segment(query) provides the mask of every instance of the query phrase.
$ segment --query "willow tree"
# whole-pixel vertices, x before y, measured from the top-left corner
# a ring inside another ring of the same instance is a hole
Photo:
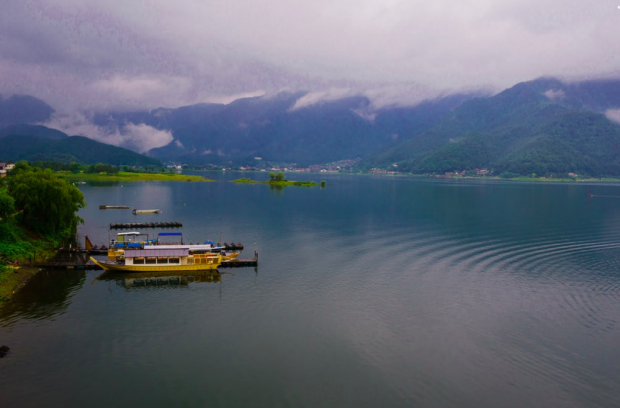
[[[65,235],[74,235],[77,229],[77,224],[84,222],[76,213],[82,208],[86,206],[83,195],[79,189],[56,176],[50,169],[41,170],[36,168],[24,169],[17,174],[8,178],[9,193],[15,199],[15,208],[22,211],[21,223],[29,229],[43,233],[61,233]]]

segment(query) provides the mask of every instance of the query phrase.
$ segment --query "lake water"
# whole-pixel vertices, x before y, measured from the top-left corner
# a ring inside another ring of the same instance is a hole
[[[278,191],[265,185],[236,185],[232,183],[129,183],[80,186],[89,205],[81,214],[87,224],[79,230],[97,244],[107,243],[109,222],[182,221],[186,243],[212,239],[245,244],[244,258],[259,252],[259,268],[230,269],[177,282],[134,285],[120,277],[97,279],[101,271],[47,271],[37,275],[13,301],[0,308],[0,344],[11,346],[11,354],[0,361],[0,407],[336,407],[620,407],[620,186],[517,183],[377,177],[290,175],[297,179],[328,180],[326,189],[289,187]],[[162,215],[132,215],[129,210],[98,210],[100,204],[163,209]]]

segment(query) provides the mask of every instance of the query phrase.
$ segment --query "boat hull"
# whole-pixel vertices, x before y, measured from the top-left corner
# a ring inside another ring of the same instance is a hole
[[[175,271],[193,271],[216,270],[221,263],[184,265],[180,264],[176,264],[160,265],[156,264],[134,265],[121,265],[98,261],[91,257],[90,260],[97,265],[106,271],[127,272],[152,272]]]

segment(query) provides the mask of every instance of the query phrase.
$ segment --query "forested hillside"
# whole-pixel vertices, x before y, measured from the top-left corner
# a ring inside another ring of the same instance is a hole
[[[159,160],[142,155],[126,149],[98,142],[82,136],[69,136],[61,132],[41,126],[25,126],[16,128],[0,129],[0,161],[14,160],[41,161],[75,162],[86,164],[102,163],[116,165],[157,166],[162,165]],[[10,129],[16,129],[20,132],[15,134]],[[13,133],[9,135],[5,133]]]
[[[173,160],[188,163],[241,163],[252,162],[257,155],[265,160],[303,164],[322,163],[337,160],[362,157],[393,145],[402,139],[426,129],[436,123],[439,119],[473,95],[455,95],[422,103],[413,107],[391,107],[374,111],[368,98],[362,96],[326,101],[308,106],[295,108],[296,104],[306,93],[283,93],[274,96],[239,99],[227,105],[203,104],[173,109],[159,109],[149,112],[138,112],[98,115],[95,119],[99,126],[116,126],[124,122],[142,123],[161,129],[167,129],[173,133],[175,140],[167,146],[152,150],[150,154],[163,160]]]
[[[620,126],[605,117],[604,112],[620,103],[620,97],[607,89],[620,89],[619,82],[607,81],[603,87],[600,82],[564,85],[558,81],[550,78],[518,84],[491,98],[476,98],[466,102],[430,128],[386,150],[369,156],[362,164],[362,168],[379,167],[397,167],[399,171],[418,173],[440,173],[485,168],[492,169],[496,175],[505,172],[523,175],[534,173],[541,175],[573,172],[593,176],[620,175],[620,168],[618,164],[618,147],[620,143]]]
[[[390,106],[378,108],[365,96],[310,101],[312,94],[304,92],[282,92],[276,95],[238,99],[229,104],[200,104],[176,108],[160,108],[150,111],[100,113],[94,116],[94,123],[104,128],[119,129],[129,123],[146,125],[171,132],[173,139],[168,145],[148,151],[152,159],[124,150],[72,138],[60,132],[40,126],[14,125],[0,130],[0,145],[6,158],[10,153],[12,159],[78,161],[85,163],[101,162],[113,164],[156,164],[160,160],[180,163],[240,165],[256,162],[255,156],[265,161],[295,163],[301,166],[362,157],[361,169],[381,168],[416,173],[441,173],[486,168],[496,173],[545,174],[574,172],[592,176],[620,175],[616,154],[620,142],[617,124],[609,119],[620,120],[620,80],[602,80],[568,83],[552,78],[541,79],[520,83],[493,96],[472,93],[450,95],[408,107]],[[32,117],[46,117],[53,111],[41,101],[27,97],[12,97],[10,106],[27,105]]]

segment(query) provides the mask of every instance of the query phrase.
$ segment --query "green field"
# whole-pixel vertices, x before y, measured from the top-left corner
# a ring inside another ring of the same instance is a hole
[[[174,181],[197,182],[211,182],[215,181],[205,177],[196,175],[188,175],[168,173],[145,173],[119,172],[116,174],[103,174],[73,173],[65,171],[60,171],[55,174],[69,181]]]

